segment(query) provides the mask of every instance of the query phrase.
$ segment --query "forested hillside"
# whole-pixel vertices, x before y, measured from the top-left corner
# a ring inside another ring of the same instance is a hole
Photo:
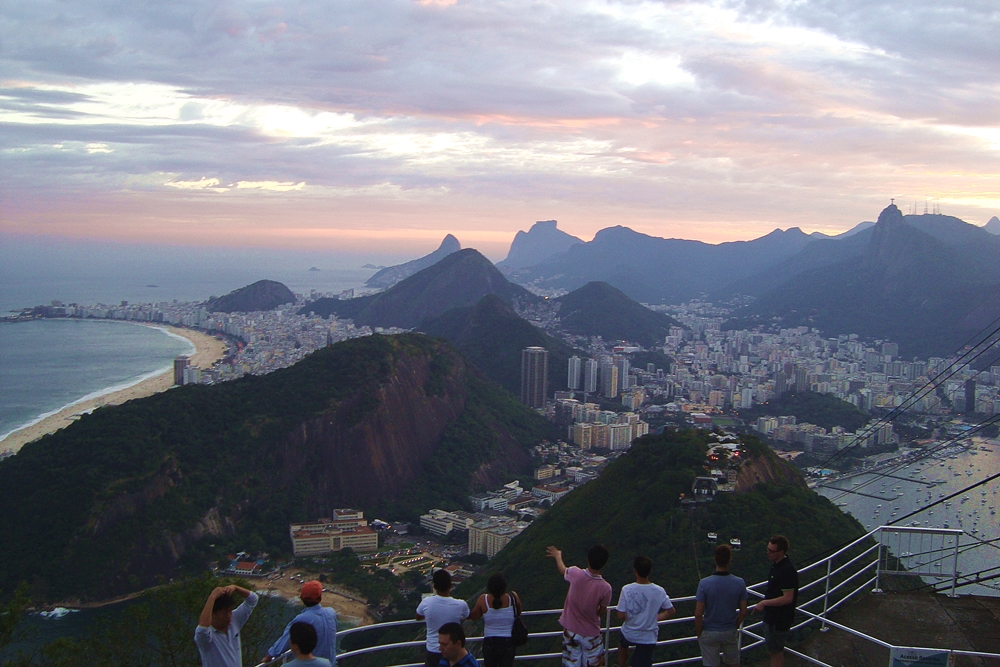
[[[550,424],[468,366],[464,358],[444,342],[413,334],[355,339],[320,350],[294,366],[269,374],[212,386],[190,385],[115,407],[101,408],[61,431],[25,446],[18,455],[0,463],[0,507],[18,509],[0,513],[0,589],[10,590],[27,580],[34,600],[107,597],[133,591],[184,571],[201,572],[208,561],[229,550],[289,552],[288,522],[328,516],[334,507],[356,506],[369,511],[405,509],[410,517],[436,505],[459,508],[474,485],[495,484],[528,470],[527,448],[550,435]]]

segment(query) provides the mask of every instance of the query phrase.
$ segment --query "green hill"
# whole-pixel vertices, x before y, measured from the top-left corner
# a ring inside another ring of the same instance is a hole
[[[494,294],[509,303],[515,300],[529,302],[539,299],[523,288],[508,281],[487,258],[474,249],[465,249],[449,254],[435,264],[418,272],[379,294],[346,300],[323,298],[306,305],[300,312],[307,313],[311,311],[323,316],[335,314],[340,317],[353,319],[357,326],[414,328],[426,319],[436,317],[452,309],[473,306],[486,294]]]
[[[468,366],[462,356],[444,342],[411,334],[354,339],[320,350],[290,368],[213,386],[189,385],[118,406],[102,408],[58,432],[26,446],[0,465],[0,589],[12,591],[21,580],[30,582],[33,599],[104,598],[136,590],[187,571],[202,571],[208,561],[232,550],[290,552],[287,523],[329,515],[335,507],[355,507],[410,519],[433,506],[463,508],[475,474],[479,484],[499,484],[531,467],[526,449],[551,434],[550,424]]]
[[[780,399],[778,399],[756,405],[750,409],[740,411],[740,417],[749,422],[763,416],[795,416],[798,422],[808,422],[829,430],[835,426],[841,426],[850,431],[855,431],[865,425],[871,419],[869,415],[852,404],[829,394],[822,394],[810,391],[794,392],[785,393]]]
[[[703,473],[708,435],[688,430],[638,439],[627,454],[609,465],[601,477],[568,494],[491,560],[484,573],[464,586],[459,593],[466,597],[482,587],[491,572],[504,571],[513,589],[522,592],[527,609],[556,608],[561,606],[567,590],[551,559],[545,557],[545,547],[551,544],[562,548],[567,565],[585,565],[586,550],[595,543],[604,543],[612,553],[604,574],[615,590],[615,601],[622,585],[632,581],[631,562],[636,554],[648,555],[654,562],[652,580],[664,586],[671,596],[693,595],[699,579],[714,570],[711,559],[714,547],[704,539],[708,531],[717,531],[721,542],[739,536],[744,546],[734,557],[733,572],[753,583],[766,578],[768,567],[763,545],[772,534],[783,533],[791,540],[793,561],[798,563],[864,533],[859,523],[801,483],[760,483],[746,493],[722,494],[689,513],[680,507],[679,493],[689,493],[694,477]],[[790,476],[802,480],[757,440],[747,438],[752,460],[743,464],[753,476],[768,469],[778,472],[767,479]]]
[[[606,341],[625,340],[647,346],[661,345],[671,326],[677,326],[677,322],[668,316],[651,310],[631,299],[619,290],[603,282],[590,282],[582,287],[555,300],[559,305],[560,328],[570,333],[589,336],[600,336]]]
[[[474,307],[454,309],[436,318],[424,321],[417,329],[429,335],[448,339],[477,367],[493,380],[515,395],[520,393],[521,353],[524,348],[531,346],[545,347],[549,352],[549,392],[566,388],[568,361],[575,352],[569,345],[548,335],[519,316],[496,295],[487,295]]]
[[[212,312],[248,312],[272,310],[282,305],[295,302],[296,298],[289,288],[280,282],[269,280],[260,280],[250,285],[240,288],[221,297],[209,299],[206,305],[206,309]]]

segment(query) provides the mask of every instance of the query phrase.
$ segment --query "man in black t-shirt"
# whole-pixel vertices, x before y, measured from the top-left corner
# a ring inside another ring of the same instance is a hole
[[[764,633],[765,643],[769,654],[771,667],[784,667],[784,646],[787,635],[792,625],[797,601],[798,579],[797,571],[787,556],[789,548],[788,540],[784,536],[778,535],[769,539],[767,546],[767,555],[771,564],[765,598],[754,607],[754,611],[764,613]]]

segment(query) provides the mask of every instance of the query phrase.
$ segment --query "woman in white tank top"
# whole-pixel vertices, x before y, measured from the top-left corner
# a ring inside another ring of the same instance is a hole
[[[511,635],[515,614],[515,606],[520,609],[520,600],[515,592],[506,593],[506,581],[502,575],[498,573],[491,576],[487,585],[488,592],[480,597],[471,612],[470,620],[484,619],[483,662],[485,667],[512,667],[514,662],[515,648],[511,640]]]

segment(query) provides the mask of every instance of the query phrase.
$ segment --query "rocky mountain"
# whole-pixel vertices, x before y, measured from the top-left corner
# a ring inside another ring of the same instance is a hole
[[[386,289],[390,287],[420,271],[435,264],[448,255],[461,250],[461,245],[457,238],[448,233],[444,238],[438,248],[433,252],[420,258],[398,265],[383,268],[366,281],[367,286]]]
[[[556,220],[537,221],[528,232],[518,231],[513,240],[510,249],[506,258],[497,264],[498,268],[505,272],[528,267],[536,265],[553,256],[566,251],[573,246],[584,242],[582,240],[558,229]]]
[[[784,231],[776,230],[759,239],[714,245],[697,241],[659,238],[636,232],[626,227],[618,226],[600,230],[592,241],[574,245],[564,252],[549,258],[536,266],[509,271],[511,278],[522,284],[532,283],[540,287],[573,290],[593,281],[605,282],[620,290],[633,299],[646,303],[675,303],[685,301],[745,276],[750,276],[779,260],[793,256],[816,239],[796,228]]]
[[[561,549],[567,565],[585,566],[585,554],[592,544],[605,544],[612,554],[602,573],[616,591],[633,580],[632,559],[640,553],[653,560],[652,581],[664,586],[671,597],[694,595],[699,579],[712,571],[713,545],[706,541],[708,531],[716,532],[721,543],[740,537],[744,549],[734,555],[733,572],[753,583],[766,578],[769,564],[762,551],[767,539],[778,532],[787,535],[792,546],[791,557],[800,566],[810,558],[864,533],[857,521],[806,487],[800,474],[752,437],[744,437],[744,456],[736,481],[737,493],[719,493],[714,500],[685,510],[680,501],[681,493],[690,496],[693,479],[705,473],[711,434],[667,431],[662,435],[639,438],[625,455],[610,464],[599,478],[568,494],[495,556],[481,575],[464,584],[457,595],[476,592],[490,572],[504,572],[511,589],[521,592],[529,608],[559,608],[565,596],[566,586],[544,549],[551,544]]]
[[[523,288],[508,281],[487,258],[474,249],[465,249],[448,255],[437,263],[416,273],[383,292],[373,295],[344,300],[323,298],[306,305],[301,312],[313,312],[325,316],[335,313],[338,317],[353,319],[356,325],[411,328],[430,318],[434,318],[452,309],[473,306],[488,294],[495,294],[508,303],[515,301],[532,302],[539,299]]]
[[[983,228],[983,229],[988,232],[995,235],[1000,235],[1000,219],[996,216],[992,216]]]
[[[833,257],[815,261],[811,269],[801,258],[788,260],[802,268],[775,287],[765,290],[755,303],[737,313],[737,318],[726,326],[739,327],[757,324],[805,325],[818,328],[827,336],[853,332],[867,338],[887,338],[899,342],[901,357],[947,355],[1000,314],[1000,239],[954,217],[935,215],[904,216],[894,204],[882,211],[875,226],[846,240],[828,242],[827,248],[842,253],[839,260]],[[852,253],[834,244],[853,242]],[[807,249],[815,253],[825,246]],[[865,234],[868,242],[858,246]]]
[[[250,285],[240,288],[221,297],[212,297],[206,304],[206,309],[212,312],[243,312],[266,311],[272,310],[284,304],[294,303],[296,299],[290,289],[280,282],[269,280],[260,280]]]
[[[433,506],[461,508],[470,490],[505,481],[529,468],[526,449],[552,434],[547,422],[474,370],[449,344],[416,334],[354,339],[319,350],[291,368],[212,386],[189,385],[117,406],[101,408],[62,430],[25,446],[18,455],[0,463],[0,589],[10,590],[27,580],[35,600],[104,598],[129,592],[185,572],[203,572],[207,562],[231,550],[251,549],[289,554],[288,522],[329,516],[332,508],[350,506],[410,519]]]
[[[650,347],[663,344],[671,326],[679,326],[674,319],[664,314],[653,311],[628,297],[621,291],[603,282],[594,281],[553,301],[558,305],[559,326],[566,332],[581,335],[602,337],[606,341],[622,340],[639,343],[644,346]]]
[[[528,346],[545,347],[549,352],[549,393],[566,388],[568,360],[576,351],[561,340],[552,337],[523,319],[496,294],[488,294],[472,307],[453,309],[437,317],[426,320],[418,326],[419,330],[429,335],[448,339],[483,373],[516,396],[520,390],[521,351]]]

